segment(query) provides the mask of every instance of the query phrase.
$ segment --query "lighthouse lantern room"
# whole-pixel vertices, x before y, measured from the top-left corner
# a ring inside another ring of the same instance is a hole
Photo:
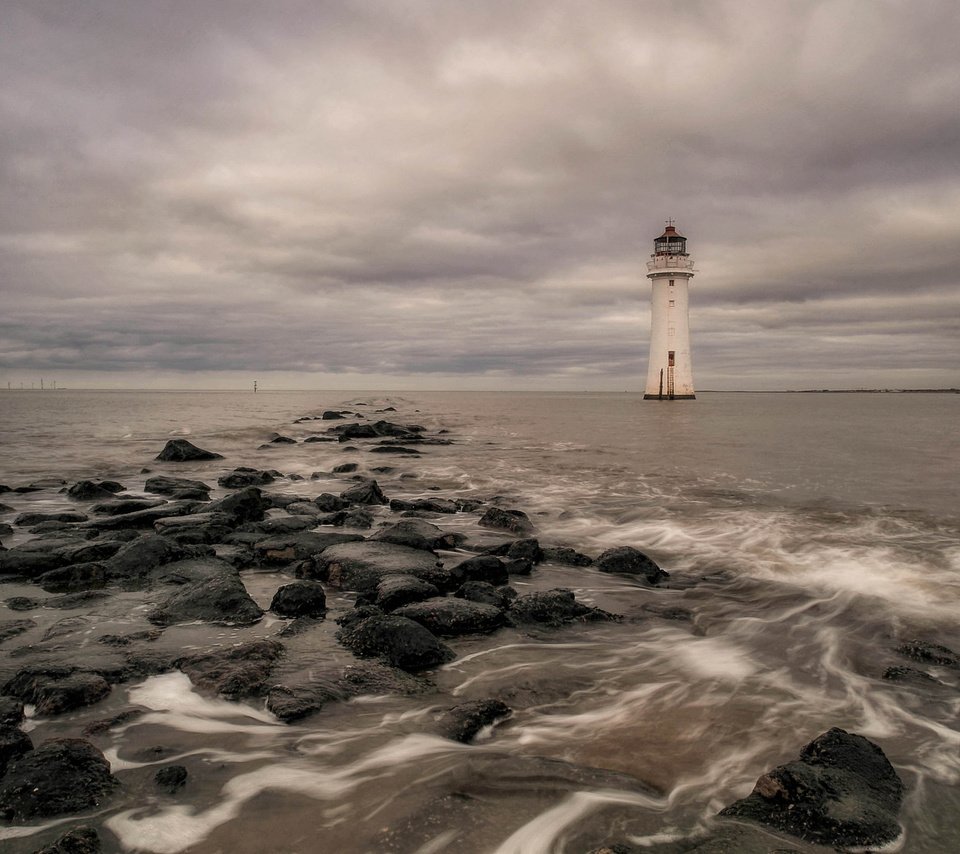
[[[644,400],[695,400],[690,352],[688,310],[688,282],[694,276],[693,262],[686,250],[686,238],[677,231],[672,220],[668,220],[664,233],[654,241],[654,252],[647,264],[647,276],[652,283],[650,353]]]

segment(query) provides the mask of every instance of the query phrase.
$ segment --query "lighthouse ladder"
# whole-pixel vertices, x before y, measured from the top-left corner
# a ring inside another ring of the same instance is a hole
[[[675,386],[674,377],[674,365],[669,365],[667,369],[667,393],[668,399],[673,399]]]

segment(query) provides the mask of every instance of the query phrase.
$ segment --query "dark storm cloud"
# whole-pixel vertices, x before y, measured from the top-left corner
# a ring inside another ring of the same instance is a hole
[[[367,376],[410,387],[435,376],[499,386],[633,387],[644,373],[648,309],[644,263],[665,216],[677,216],[701,271],[691,285],[694,368],[703,387],[863,385],[956,385],[960,237],[959,8],[953,2],[641,3],[611,0],[596,3],[280,2],[8,3],[0,44],[0,281],[4,290],[0,374],[13,382],[46,370],[137,382],[170,371],[230,381],[234,372],[284,372],[305,385],[342,376],[346,385]]]

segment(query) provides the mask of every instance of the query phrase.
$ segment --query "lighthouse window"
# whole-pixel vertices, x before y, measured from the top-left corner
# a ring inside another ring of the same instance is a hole
[[[668,283],[670,288],[674,287],[675,283],[675,280],[671,279]]]
[[[674,336],[675,334],[675,327],[671,326],[669,327],[668,328],[668,336]]]
[[[669,302],[669,307],[675,307],[675,303],[676,303],[675,299],[670,299]]]

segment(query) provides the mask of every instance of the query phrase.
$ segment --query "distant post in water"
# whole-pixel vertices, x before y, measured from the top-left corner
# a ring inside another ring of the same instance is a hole
[[[654,252],[647,264],[649,278],[652,285],[650,350],[647,379],[644,400],[695,400],[690,352],[688,310],[688,282],[694,276],[693,263],[686,250],[686,239],[675,229],[672,218],[667,223],[664,233],[654,241]]]
[[[253,392],[257,394],[258,388],[258,384],[256,380],[253,383]]]

